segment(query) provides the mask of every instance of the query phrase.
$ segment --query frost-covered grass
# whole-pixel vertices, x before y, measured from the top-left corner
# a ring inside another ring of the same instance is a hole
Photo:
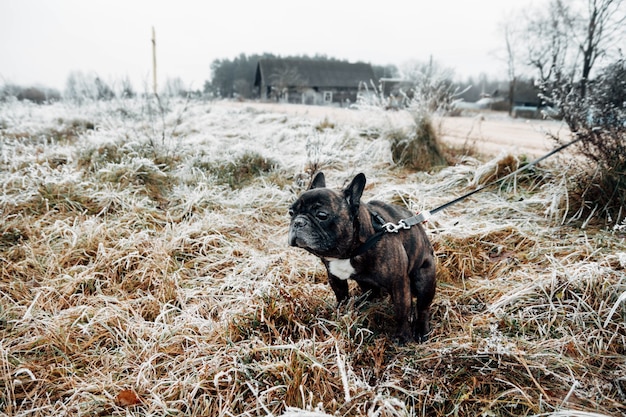
[[[0,413],[13,416],[83,415],[304,416],[443,416],[618,415],[626,413],[626,234],[626,225],[610,230],[566,226],[568,169],[553,162],[483,192],[433,217],[427,228],[438,257],[438,290],[433,307],[433,335],[427,343],[396,346],[388,337],[394,327],[390,302],[368,304],[357,298],[338,310],[320,262],[308,253],[287,246],[287,208],[306,185],[312,170],[324,169],[330,185],[340,186],[361,170],[369,177],[365,197],[404,204],[415,210],[432,208],[524,163],[522,155],[504,155],[487,161],[465,158],[458,165],[427,174],[393,166],[386,120],[369,115],[359,123],[319,120],[218,103],[171,102],[163,119],[146,100],[72,106],[59,103],[46,107],[17,103],[0,103]]]

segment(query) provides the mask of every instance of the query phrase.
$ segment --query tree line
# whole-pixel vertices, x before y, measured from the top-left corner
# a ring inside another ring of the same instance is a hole
[[[66,79],[65,86],[63,91],[39,85],[26,87],[11,83],[6,83],[0,87],[0,101],[6,101],[11,99],[26,100],[39,104],[49,103],[62,100],[62,99],[79,103],[87,101],[105,101],[120,98],[132,98],[144,95],[150,95],[148,87],[144,86],[142,92],[137,91],[127,76],[117,80],[107,80],[93,72],[71,71]],[[166,97],[179,97],[198,96],[203,94],[199,91],[192,91],[179,76],[167,79],[158,93]]]

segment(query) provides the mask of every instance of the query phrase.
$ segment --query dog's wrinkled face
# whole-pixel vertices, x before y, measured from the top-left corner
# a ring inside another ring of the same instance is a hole
[[[319,256],[327,256],[336,245],[338,241],[338,236],[343,234],[342,226],[338,219],[341,215],[341,205],[330,190],[318,189],[305,192],[290,208],[291,220],[289,234],[289,245],[305,249]]]
[[[319,257],[342,257],[350,251],[354,240],[353,215],[356,206],[358,210],[361,189],[356,199],[352,185],[342,192],[335,191],[325,187],[325,180],[323,174],[318,174],[314,179],[309,190],[303,193],[292,205],[289,210],[291,221],[289,231],[289,245],[302,248]]]

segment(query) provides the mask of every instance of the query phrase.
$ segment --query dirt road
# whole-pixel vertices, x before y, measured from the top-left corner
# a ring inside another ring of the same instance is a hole
[[[566,140],[570,132],[564,123],[555,121],[514,119],[505,114],[497,113],[484,113],[471,117],[446,117],[441,120],[442,139],[451,144],[459,146],[466,142],[475,144],[479,152],[489,155],[495,155],[505,152],[516,154],[526,154],[530,156],[540,156],[552,150],[555,144],[550,134]]]

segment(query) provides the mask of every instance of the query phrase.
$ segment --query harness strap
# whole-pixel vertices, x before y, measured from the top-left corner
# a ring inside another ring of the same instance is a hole
[[[386,221],[376,212],[370,212],[372,220],[372,224],[374,227],[375,233],[368,238],[365,242],[356,248],[350,253],[349,257],[352,258],[361,255],[367,251],[375,245],[382,237],[386,231],[384,227]]]

